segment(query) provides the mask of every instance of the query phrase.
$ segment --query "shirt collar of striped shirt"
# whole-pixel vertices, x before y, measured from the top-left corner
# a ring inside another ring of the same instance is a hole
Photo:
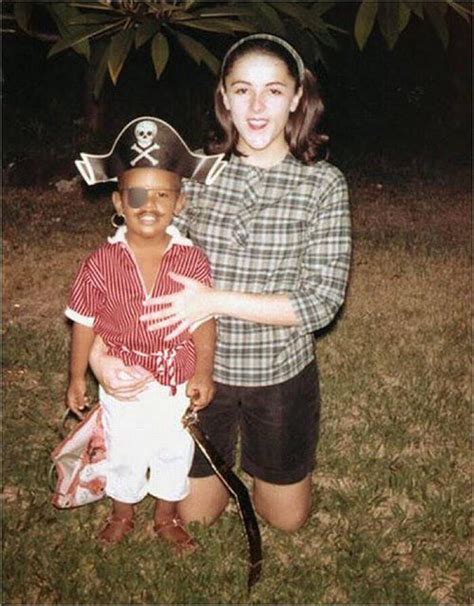
[[[168,251],[173,245],[177,245],[192,246],[192,241],[185,237],[179,232],[178,228],[173,225],[169,225],[166,229],[166,233],[172,238],[167,248]],[[113,236],[108,237],[108,244],[126,244],[126,225],[125,225],[118,228]]]

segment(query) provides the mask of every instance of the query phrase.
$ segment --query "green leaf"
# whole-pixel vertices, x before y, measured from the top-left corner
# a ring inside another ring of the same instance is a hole
[[[180,22],[180,25],[197,29],[225,34],[231,34],[237,31],[245,32],[254,31],[254,28],[249,24],[244,22],[221,19],[188,19]]]
[[[157,33],[153,39],[151,47],[151,54],[156,74],[156,78],[159,79],[168,61],[169,57],[169,46],[167,38],[161,33]]]
[[[121,31],[112,38],[109,51],[108,64],[109,73],[113,83],[115,85],[117,81],[133,42],[134,32],[132,29],[126,29]]]
[[[392,50],[399,36],[400,31],[399,26],[400,21],[399,18],[399,0],[392,0],[389,2],[382,2],[379,6],[377,18],[381,32],[386,41],[389,48]]]
[[[471,12],[459,3],[454,0],[446,0],[448,5],[452,9],[459,15],[469,24],[470,24],[473,13]]]
[[[404,5],[412,12],[421,19],[425,18],[424,17],[423,12],[423,0],[403,0]]]
[[[33,6],[33,2],[13,2],[13,8],[14,16],[17,22],[21,29],[28,33],[29,27],[30,19],[32,14]]]
[[[105,23],[112,23],[118,19],[110,14],[106,15],[99,13],[90,13],[86,14],[82,13],[76,18],[70,21],[70,25],[79,27],[84,26],[97,25]]]
[[[74,36],[68,38],[64,38],[55,43],[48,52],[48,58],[49,58],[68,48],[73,47],[74,45],[102,34],[111,29],[117,27],[121,23],[123,23],[123,19],[119,22],[115,22],[105,26],[101,26],[97,28],[84,30]]]
[[[197,13],[190,13],[194,16],[199,17],[212,17],[216,18],[223,17],[229,17],[233,16],[238,17],[248,17],[252,15],[255,7],[235,7],[231,6],[227,7],[223,6],[218,6],[220,7],[202,9]]]
[[[196,0],[185,0],[184,5],[184,10],[187,11],[196,3]]]
[[[308,30],[302,30],[298,39],[298,48],[301,52],[302,56],[304,57],[305,63],[310,69],[313,69],[315,64],[319,62],[326,66],[324,55],[316,35],[315,33]],[[293,30],[292,35],[296,36],[296,31]]]
[[[285,14],[293,18],[299,22],[303,27],[307,27],[309,19],[309,13],[306,9],[302,8],[301,3],[279,2],[269,2],[276,10]]]
[[[449,31],[445,19],[445,15],[447,7],[446,3],[437,3],[425,2],[424,7],[425,12],[428,16],[445,49],[448,45],[449,41]]]
[[[267,31],[276,35],[285,36],[286,30],[284,25],[277,11],[266,2],[257,2],[252,4],[254,15],[253,19],[255,26],[255,31],[261,30],[263,31]]]
[[[137,49],[144,45],[149,40],[156,34],[159,28],[159,25],[155,18],[148,18],[144,21],[143,21],[135,31],[135,46]]]
[[[110,48],[110,43],[104,49],[102,53],[101,57],[98,63],[94,77],[94,85],[93,94],[96,100],[98,99],[102,90],[103,85],[105,76],[107,72],[108,61]]]
[[[335,38],[333,37],[328,29],[322,29],[314,34],[321,43],[335,50],[339,49],[339,46]]]
[[[73,24],[82,17],[80,11],[70,4],[66,2],[48,2],[47,7],[57,26],[60,34],[67,43],[65,48],[70,47],[79,54],[85,56],[89,61],[90,52],[90,48],[88,40],[88,36],[80,37],[84,32],[83,28]],[[74,39],[74,44],[69,42]]]
[[[399,32],[401,33],[405,29],[409,22],[411,15],[411,11],[402,3],[404,2],[400,2],[399,5]]]
[[[316,13],[319,17],[320,16],[331,10],[337,3],[338,2],[326,0],[319,0],[312,6],[311,11]]]
[[[180,32],[174,32],[180,44],[191,58],[198,64],[204,62],[215,75],[219,72],[220,63],[216,57],[202,44],[191,37]]]
[[[377,0],[364,0],[360,6],[356,18],[354,32],[356,41],[361,51],[363,49],[371,32],[372,32],[378,8]]]

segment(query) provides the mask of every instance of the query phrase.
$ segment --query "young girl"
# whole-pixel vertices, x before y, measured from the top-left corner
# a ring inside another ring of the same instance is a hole
[[[315,79],[295,49],[279,37],[258,33],[238,41],[225,56],[215,96],[215,111],[219,127],[206,150],[225,153],[230,161],[218,179],[209,186],[186,183],[187,207],[176,223],[208,255],[213,272],[214,289],[174,273],[169,276],[185,287],[174,295],[148,299],[149,312],[142,317],[150,330],[173,327],[172,336],[180,334],[193,322],[214,316],[219,320],[214,376],[217,390],[212,406],[198,415],[207,434],[229,464],[234,464],[237,436],[241,436],[241,468],[253,477],[253,500],[257,511],[269,524],[291,532],[303,526],[311,507],[311,479],[319,430],[319,391],[313,333],[332,321],[343,301],[349,272],[351,241],[347,186],[341,171],[317,156],[323,139],[314,132],[323,110]],[[196,453],[191,473],[191,493],[178,505],[182,519],[211,523],[225,509],[229,495],[200,454]],[[91,359],[106,391],[127,394],[126,390],[141,390],[143,378],[136,381],[119,381],[120,365],[104,355],[98,342]]]
[[[69,386],[67,392],[67,406],[79,415],[84,407],[86,373],[90,348],[96,334],[102,338],[109,354],[143,370],[148,376],[146,387],[133,401],[123,402],[100,389],[100,402],[107,454],[106,465],[101,467],[106,479],[105,492],[112,500],[112,513],[100,534],[101,542],[116,543],[133,530],[134,505],[150,494],[155,496],[154,527],[157,534],[172,544],[178,553],[191,549],[194,545],[177,514],[176,504],[189,493],[188,474],[194,450],[192,440],[181,424],[181,418],[188,406],[190,396],[197,410],[208,405],[214,393],[212,374],[215,337],[214,321],[210,320],[165,341],[169,329],[153,333],[147,332],[139,320],[145,299],[178,290],[169,277],[169,272],[178,271],[206,286],[210,286],[210,269],[205,255],[169,225],[174,215],[182,209],[184,198],[180,191],[181,176],[206,179],[215,168],[217,156],[209,163],[209,157],[191,154],[175,131],[165,123],[157,119],[146,117],[134,120],[123,129],[109,154],[102,156],[83,155],[77,165],[88,183],[118,179],[118,190],[111,196],[116,212],[113,222],[123,223],[116,234],[83,262],[74,281],[66,314],[73,322]]]

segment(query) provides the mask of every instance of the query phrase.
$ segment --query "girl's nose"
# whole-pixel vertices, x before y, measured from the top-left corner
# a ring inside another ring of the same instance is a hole
[[[258,94],[254,94],[252,97],[251,102],[251,107],[252,111],[257,112],[262,112],[265,106],[263,96]]]

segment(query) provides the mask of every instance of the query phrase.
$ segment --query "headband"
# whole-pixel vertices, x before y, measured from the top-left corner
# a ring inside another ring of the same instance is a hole
[[[221,67],[221,79],[224,72],[225,64],[232,53],[243,44],[248,41],[255,40],[271,41],[283,47],[291,56],[294,60],[297,66],[300,83],[304,81],[305,68],[303,60],[301,56],[292,45],[285,40],[277,36],[270,34],[259,33],[246,36],[238,41],[228,50],[223,59]]]
[[[208,155],[192,152],[176,130],[164,121],[150,116],[143,116],[133,120],[124,127],[116,138],[109,152],[100,155],[81,153],[81,159],[75,161],[76,167],[88,185],[93,185],[101,182],[116,181],[118,176],[127,170],[134,168],[154,168],[173,172],[183,177],[209,184],[220,174],[227,162],[223,161],[224,154]]]

